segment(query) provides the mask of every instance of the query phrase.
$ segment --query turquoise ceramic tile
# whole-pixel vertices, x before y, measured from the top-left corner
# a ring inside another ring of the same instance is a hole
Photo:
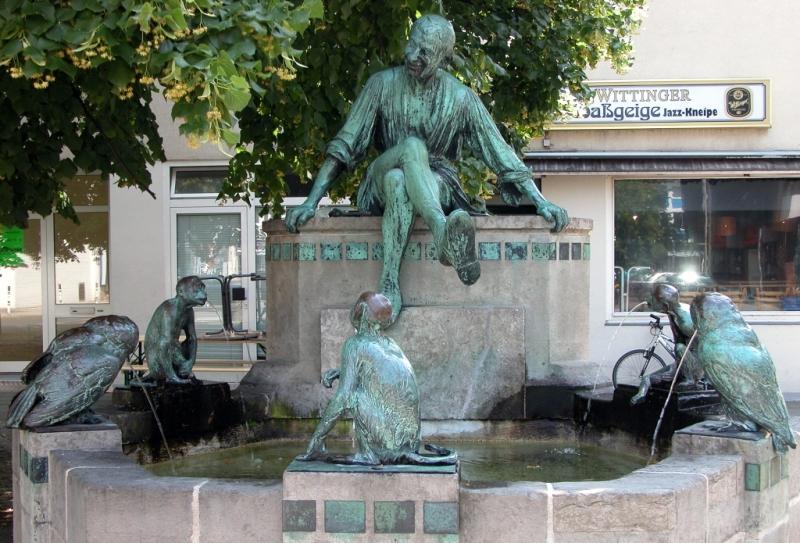
[[[505,242],[505,261],[522,261],[527,260],[528,246],[527,242]]]
[[[316,532],[316,502],[313,500],[283,500],[282,521],[284,532]]]
[[[424,533],[429,534],[459,534],[459,508],[457,502],[424,502],[423,507],[423,521]]]
[[[768,469],[762,469],[769,466],[762,466],[761,464],[751,463],[745,463],[745,489],[748,491],[760,491],[767,487],[766,480],[768,476]]]
[[[559,243],[558,250],[558,259],[566,261],[570,259],[570,244],[566,242],[561,242],[563,243]]]
[[[325,510],[324,514],[325,522],[325,532],[332,533],[365,533],[365,501],[325,500]]]
[[[293,250],[292,243],[283,243],[281,246],[281,256],[282,260],[287,261],[291,261],[293,256]]]
[[[345,257],[348,260],[368,260],[368,242],[352,242],[346,244]]]
[[[405,250],[404,254],[404,258],[408,260],[421,260],[421,242],[409,242]]]
[[[571,260],[581,260],[582,256],[582,243],[571,243]]]
[[[320,243],[320,259],[324,261],[336,261],[341,260],[341,243]]]
[[[383,260],[383,242],[376,242],[372,244],[372,260],[376,261]]]
[[[499,261],[501,258],[501,251],[500,242],[479,242],[478,246],[479,250],[479,259],[482,260]]]
[[[424,252],[426,260],[438,260],[438,252],[434,243],[432,242],[426,242],[424,245]]]
[[[298,243],[297,260],[302,261],[316,261],[316,243]]]
[[[550,260],[551,247],[552,243],[542,242],[532,242],[532,256],[533,260],[540,261],[545,261]]]
[[[374,504],[374,533],[415,534],[415,501],[376,501]]]

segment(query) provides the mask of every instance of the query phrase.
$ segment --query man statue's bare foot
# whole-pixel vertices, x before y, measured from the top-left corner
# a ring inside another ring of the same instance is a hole
[[[391,280],[385,280],[380,284],[382,285],[381,292],[391,303],[392,311],[391,322],[394,323],[397,319],[402,308],[402,295],[398,284]]]
[[[475,248],[475,228],[474,223],[468,213],[463,210],[455,210],[447,218],[445,229],[445,235],[443,251],[445,259],[439,259],[450,263],[454,267],[461,282],[467,285],[472,285],[479,279],[481,271]]]

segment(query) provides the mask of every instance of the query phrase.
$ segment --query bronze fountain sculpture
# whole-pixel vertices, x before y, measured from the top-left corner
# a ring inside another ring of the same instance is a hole
[[[100,418],[91,413],[91,407],[112,383],[126,360],[138,344],[138,329],[135,323],[127,317],[110,315],[91,319],[82,326],[65,331],[53,340],[46,351],[33,360],[22,372],[22,382],[28,386],[12,400],[6,425],[12,428],[26,427],[31,428],[50,426],[64,422],[91,424],[101,422]]]
[[[438,258],[442,264],[454,267],[461,282],[469,286],[478,280],[481,272],[475,246],[475,227],[470,215],[484,213],[482,203],[474,203],[463,191],[453,162],[459,159],[462,148],[466,147],[498,175],[499,190],[506,202],[516,206],[526,197],[535,205],[537,214],[554,223],[554,231],[562,231],[569,221],[566,211],[546,200],[532,182],[531,173],[502,137],[491,116],[477,95],[444,69],[453,52],[456,37],[451,23],[439,15],[425,15],[414,22],[405,51],[405,65],[378,72],[370,78],[353,104],[345,124],[327,147],[326,159],[315,179],[310,194],[303,204],[288,210],[285,221],[288,230],[294,232],[313,217],[320,200],[344,170],[351,168],[374,146],[380,154],[370,165],[360,186],[357,200],[359,209],[363,214],[382,215],[383,267],[377,288],[392,302],[394,323],[403,305],[398,273],[416,214],[420,215],[431,230]]]

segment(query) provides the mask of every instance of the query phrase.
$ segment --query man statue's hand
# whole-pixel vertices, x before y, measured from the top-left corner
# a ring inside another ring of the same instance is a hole
[[[293,233],[298,233],[298,228],[306,223],[315,216],[316,208],[317,207],[305,201],[303,204],[289,209],[284,220],[287,230]]]
[[[569,218],[566,210],[546,200],[538,203],[536,213],[549,222],[554,223],[553,232],[562,232],[569,222]]]

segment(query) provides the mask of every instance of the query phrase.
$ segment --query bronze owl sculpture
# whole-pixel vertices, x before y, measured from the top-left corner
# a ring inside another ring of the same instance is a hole
[[[91,414],[90,409],[115,379],[123,364],[137,346],[139,335],[137,325],[127,317],[111,315],[91,319],[79,327],[65,331],[53,340],[46,351],[33,360],[22,372],[22,381],[28,386],[12,400],[6,425],[13,428],[25,427],[32,428],[54,425],[61,422],[92,423],[99,421]]]
[[[696,346],[697,360],[720,395],[722,407],[730,419],[730,426],[747,431],[755,431],[762,427],[771,433],[775,451],[785,452],[788,447],[796,448],[795,436],[789,424],[789,417],[785,401],[778,385],[775,368],[770,356],[730,299],[722,294],[710,292],[696,296],[691,306],[691,315],[697,329]]]

